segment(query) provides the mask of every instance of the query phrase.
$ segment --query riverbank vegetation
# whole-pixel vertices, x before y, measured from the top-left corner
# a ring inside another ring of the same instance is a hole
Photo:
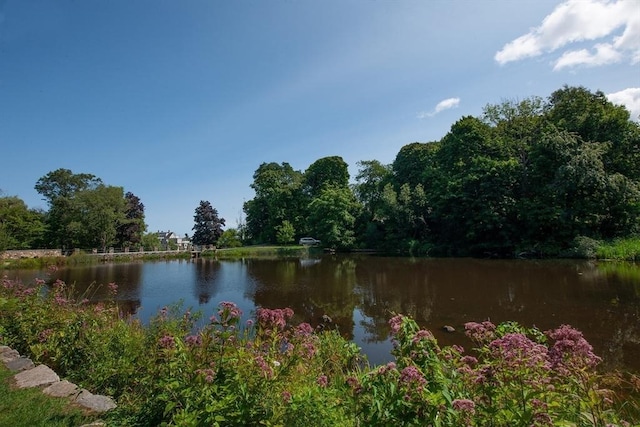
[[[374,160],[359,161],[355,181],[350,181],[349,166],[339,155],[317,159],[305,171],[295,170],[288,162],[259,164],[251,185],[256,195],[242,205],[246,218],[238,220],[237,227],[222,231],[225,222],[207,200],[195,210],[194,243],[224,247],[261,244],[290,245],[306,235],[321,240],[324,247],[340,250],[369,249],[391,254],[492,257],[577,257],[637,260],[640,231],[640,124],[632,119],[624,107],[609,102],[604,93],[580,87],[563,87],[546,98],[535,97],[485,106],[481,117],[462,116],[442,139],[425,143],[415,142],[402,146],[391,165]],[[141,247],[150,250],[159,245],[158,237],[146,231],[144,204],[132,193],[105,184],[96,176],[58,168],[39,179],[35,187],[48,203],[48,211],[31,210],[17,197],[0,197],[0,249],[45,247],[76,248]]]
[[[109,425],[127,426],[274,425],[346,426],[369,425],[454,425],[485,426],[490,419],[493,426],[531,426],[572,425],[579,426],[638,425],[640,414],[635,398],[640,390],[640,378],[631,374],[598,372],[599,359],[580,332],[566,325],[544,332],[511,323],[496,325],[486,322],[465,324],[467,335],[473,340],[476,348],[441,347],[431,333],[406,316],[390,312],[389,329],[394,341],[393,362],[379,366],[369,366],[357,347],[340,336],[339,331],[297,322],[292,309],[260,307],[253,313],[243,314],[232,302],[221,302],[214,313],[193,313],[178,306],[162,308],[147,326],[120,316],[116,302],[88,303],[82,295],[74,297],[72,288],[59,281],[43,293],[43,280],[28,286],[3,278],[0,288],[0,343],[10,346],[57,371],[62,376],[94,392],[112,395],[120,406],[105,417]],[[119,291],[115,283],[106,285],[113,296]]]

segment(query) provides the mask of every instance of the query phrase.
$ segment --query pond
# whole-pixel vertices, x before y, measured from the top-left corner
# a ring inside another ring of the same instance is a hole
[[[431,330],[442,345],[458,344],[467,347],[471,344],[464,335],[464,324],[469,321],[490,320],[495,323],[511,320],[545,330],[568,324],[580,330],[603,358],[606,369],[618,368],[640,372],[640,269],[639,265],[566,260],[535,260],[420,259],[368,256],[326,255],[315,258],[216,260],[208,259],[106,264],[61,269],[51,273],[40,271],[9,271],[8,276],[27,282],[36,277],[46,278],[49,283],[60,279],[82,291],[92,284],[117,283],[117,298],[124,311],[146,321],[162,307],[181,301],[184,309],[200,310],[207,319],[221,301],[232,301],[239,305],[247,319],[253,315],[256,307],[278,308],[291,307],[295,313],[294,322],[308,322],[315,326],[337,327],[342,335],[359,345],[371,363],[377,364],[391,360],[388,320],[394,312],[410,315],[422,326]],[[91,300],[107,298],[106,285],[91,293]],[[455,328],[454,332],[443,331],[445,325]],[[329,316],[331,323],[323,322],[323,316]]]

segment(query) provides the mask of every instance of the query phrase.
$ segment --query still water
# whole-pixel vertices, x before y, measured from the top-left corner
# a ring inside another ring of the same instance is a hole
[[[181,301],[184,309],[201,310],[207,319],[220,301],[232,301],[239,305],[247,319],[253,315],[256,307],[278,308],[291,307],[295,313],[294,322],[308,322],[315,326],[320,324],[324,315],[329,316],[342,335],[358,344],[373,364],[391,361],[388,320],[394,312],[411,315],[421,326],[432,330],[441,345],[459,344],[469,346],[463,332],[465,322],[489,320],[495,323],[514,320],[528,327],[533,326],[546,330],[567,324],[579,329],[604,359],[606,369],[619,368],[640,372],[640,265],[557,260],[534,261],[522,260],[420,259],[366,256],[325,255],[317,258],[265,260],[258,259],[220,260],[207,259],[99,265],[61,269],[50,274],[42,271],[9,272],[26,282],[40,276],[51,282],[59,278],[81,290],[92,284],[107,284],[114,281],[119,287],[117,298],[125,311],[146,321],[162,307]],[[100,286],[91,296],[95,301],[107,297],[107,286]],[[442,329],[445,324],[457,330],[450,334]]]

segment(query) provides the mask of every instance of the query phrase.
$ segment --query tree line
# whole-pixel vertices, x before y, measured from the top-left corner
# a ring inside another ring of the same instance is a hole
[[[40,178],[35,185],[36,190],[47,203],[48,210],[29,209],[23,200],[15,196],[0,197],[0,249],[60,248],[64,250],[99,248],[105,252],[108,247],[156,249],[160,244],[156,233],[146,233],[145,208],[139,197],[131,192],[127,192],[121,187],[107,185],[99,178],[92,174],[84,173],[74,173],[70,170],[61,168],[51,172]],[[219,217],[216,209],[207,201],[201,201],[195,211],[192,243],[199,245],[215,244],[222,234],[225,220]]]
[[[387,252],[455,256],[570,255],[572,251],[580,251],[597,241],[632,236],[640,232],[640,127],[623,107],[612,104],[601,91],[591,92],[585,88],[564,86],[545,99],[539,97],[506,101],[485,107],[480,117],[461,117],[441,140],[424,143],[411,143],[401,148],[392,164],[385,165],[376,160],[360,161],[354,184],[349,185],[348,165],[338,156],[319,159],[304,172],[295,170],[287,163],[264,163],[255,171],[252,187],[256,196],[244,204],[246,235],[255,243],[293,241],[296,236],[311,235],[322,240],[323,244],[335,248],[371,248]]]
[[[454,256],[550,256],[577,255],[597,242],[640,234],[640,126],[624,107],[610,103],[603,92],[565,86],[544,99],[539,97],[506,101],[484,107],[481,117],[464,116],[455,123],[441,140],[424,143],[416,142],[403,146],[389,166],[375,160],[360,161],[354,182],[350,182],[348,165],[339,155],[317,159],[305,171],[295,170],[288,162],[260,164],[255,172],[251,186],[256,195],[242,205],[246,219],[235,228],[223,229],[225,221],[208,201],[201,201],[194,214],[193,244],[229,246],[272,243],[289,244],[306,235],[321,239],[323,246],[344,250],[366,248],[391,253]],[[17,197],[0,197],[0,250],[38,247],[97,248],[158,245],[156,237],[146,232],[142,200],[120,187],[107,186],[96,176],[60,168],[40,178],[34,187],[48,203],[48,211],[31,210]]]

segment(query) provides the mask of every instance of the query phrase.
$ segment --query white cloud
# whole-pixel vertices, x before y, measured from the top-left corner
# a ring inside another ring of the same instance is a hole
[[[452,98],[448,98],[439,102],[431,112],[422,112],[418,113],[417,117],[421,119],[428,117],[432,117],[441,112],[442,111],[458,107],[460,102],[460,98],[454,97]]]
[[[578,65],[595,66],[618,62],[628,55],[632,63],[640,62],[640,17],[637,0],[569,0],[557,6],[553,12],[545,17],[541,25],[508,43],[493,57],[500,65],[555,51],[573,43],[596,40],[606,38],[593,46],[593,53],[586,49],[564,52],[554,66],[555,70]],[[623,34],[614,37],[614,32],[624,27]]]
[[[621,53],[615,49],[611,44],[598,44],[594,46],[595,53],[591,53],[587,49],[583,49],[575,51],[567,51],[558,59],[553,69],[555,70],[559,70],[563,68],[581,65],[590,66],[597,66],[619,62],[622,58]]]
[[[609,100],[613,103],[619,105],[624,105],[631,114],[631,119],[636,121],[640,121],[640,88],[629,88],[613,93],[606,95]]]

